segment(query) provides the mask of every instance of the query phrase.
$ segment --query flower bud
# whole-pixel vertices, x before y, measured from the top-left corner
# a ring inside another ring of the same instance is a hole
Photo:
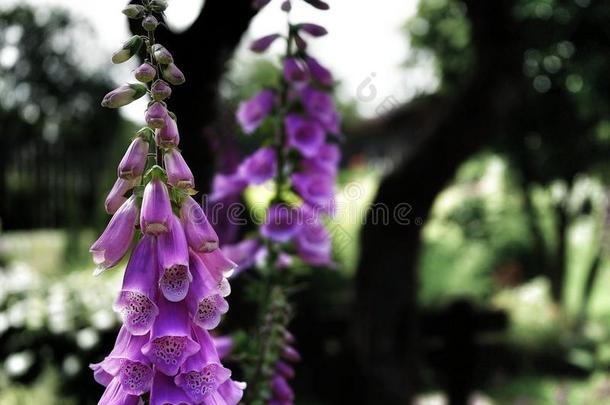
[[[165,184],[157,177],[153,175],[153,178],[146,186],[144,190],[140,221],[141,228],[143,233],[157,236],[168,231],[171,225],[172,211],[168,190]]]
[[[133,56],[138,53],[143,43],[142,37],[136,35],[131,38],[123,44],[122,48],[114,53],[112,57],[112,62],[116,64],[122,63],[128,60]]]
[[[144,6],[141,5],[129,4],[122,11],[123,14],[129,18],[134,19],[135,19],[143,17],[145,10]]]
[[[327,10],[329,9],[329,5],[325,2],[320,0],[303,0],[307,3],[308,3],[314,7],[321,10]]]
[[[118,178],[114,184],[105,201],[105,209],[108,214],[114,214],[123,204],[127,199],[124,195],[135,186],[136,180],[129,180],[121,178]]]
[[[157,25],[159,25],[159,21],[156,19],[154,15],[150,15],[143,19],[142,22],[142,27],[146,32],[150,32],[155,30],[157,29]]]
[[[173,57],[171,54],[163,45],[159,44],[154,44],[152,47],[153,56],[157,62],[163,65],[168,65],[174,62]]]
[[[190,189],[194,188],[194,178],[192,173],[180,152],[174,148],[167,150],[164,156],[164,162],[168,177],[168,183],[175,187],[185,189]]]
[[[283,72],[285,80],[289,82],[302,82],[308,80],[308,73],[303,64],[303,63],[296,58],[292,57],[284,59],[283,68]]]
[[[106,95],[102,101],[101,106],[109,108],[118,108],[127,105],[143,96],[147,91],[146,85],[138,84],[126,84],[110,92]]]
[[[165,127],[155,130],[155,139],[157,146],[167,148],[176,147],[179,143],[180,139],[177,124],[175,120],[168,115],[165,122]]]
[[[149,63],[145,62],[140,65],[135,71],[135,77],[139,82],[147,83],[151,81],[155,78],[156,74],[156,69]]]
[[[284,0],[284,1],[281,6],[282,11],[286,12],[290,12],[292,8],[290,0]]]
[[[297,25],[297,29],[307,33],[308,34],[315,37],[320,37],[326,35],[328,32],[325,28],[319,25],[311,23],[304,23]]]
[[[189,246],[197,252],[212,252],[218,248],[219,240],[215,231],[209,222],[201,206],[191,197],[187,196],[182,203],[180,211],[180,216],[186,235]]]
[[[250,48],[253,52],[261,53],[268,49],[273,42],[280,37],[280,34],[274,33],[276,34],[271,34],[260,38],[256,40],[251,43]]]
[[[152,10],[158,12],[162,12],[166,10],[168,5],[166,0],[153,0],[150,2],[150,6]]]
[[[171,63],[163,68],[162,69],[162,74],[164,79],[171,84],[176,85],[180,85],[185,82],[185,78],[183,72],[173,63]]]
[[[160,101],[165,99],[171,96],[172,91],[170,86],[166,82],[162,80],[156,80],[151,87],[151,92],[152,98],[156,101]]]
[[[152,128],[162,128],[167,124],[165,124],[168,114],[166,107],[160,102],[154,102],[147,110],[145,115],[145,119],[148,125]]]
[[[133,140],[119,164],[118,169],[118,177],[128,180],[140,177],[143,173],[146,163],[149,145],[143,138],[138,137]]]

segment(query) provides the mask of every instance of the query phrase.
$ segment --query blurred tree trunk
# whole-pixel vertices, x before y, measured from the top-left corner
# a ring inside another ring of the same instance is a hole
[[[214,122],[219,110],[218,85],[226,69],[226,65],[256,12],[251,6],[252,0],[236,0],[232,1],[206,0],[200,14],[192,25],[184,32],[174,33],[167,29],[158,29],[157,41],[167,47],[172,53],[177,64],[186,76],[187,82],[183,85],[174,87],[173,95],[169,103],[169,108],[177,114],[181,136],[181,149],[196,179],[197,189],[204,192],[208,192],[215,165],[215,155],[209,139],[207,126]],[[138,21],[130,20],[132,32],[142,32]]]
[[[381,183],[374,203],[386,205],[391,217],[390,224],[372,223],[370,214],[360,236],[362,249],[356,281],[355,349],[360,361],[363,399],[368,404],[406,404],[412,399],[416,388],[418,365],[417,329],[418,317],[416,306],[417,290],[417,264],[422,226],[420,220],[425,220],[437,195],[453,176],[457,167],[482,146],[493,133],[501,130],[506,117],[517,103],[521,81],[522,50],[516,47],[515,34],[510,31],[512,2],[508,0],[490,2],[485,0],[467,1],[469,19],[472,26],[473,44],[476,50],[475,65],[471,76],[452,99],[445,99],[432,106],[434,118],[425,121],[433,124],[423,129],[422,141],[413,148],[396,170],[389,174]],[[409,225],[401,225],[396,220],[396,210],[405,203],[412,207]],[[372,134],[394,129],[390,128],[373,128]]]

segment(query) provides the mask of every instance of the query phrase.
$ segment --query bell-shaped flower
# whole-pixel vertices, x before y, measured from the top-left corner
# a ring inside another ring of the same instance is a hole
[[[146,111],[145,119],[149,127],[157,129],[162,128],[165,126],[168,119],[168,113],[166,107],[162,103],[157,101],[150,105]]]
[[[227,302],[221,295],[216,287],[217,283],[214,278],[205,267],[198,255],[192,254],[190,260],[193,276],[193,282],[187,298],[187,306],[195,324],[205,329],[214,329],[220,322],[222,315],[228,311],[229,307]]]
[[[118,379],[113,379],[107,386],[105,390],[97,405],[142,405],[144,404],[140,397],[141,396],[129,394],[123,387],[123,386]]]
[[[140,225],[143,233],[156,236],[169,231],[171,224],[171,220],[173,216],[168,190],[165,184],[157,176],[153,176],[149,183],[145,186],[143,197],[140,221]]]
[[[134,187],[137,181],[136,179],[131,180],[127,180],[122,178],[118,178],[115,182],[105,201],[105,209],[108,214],[113,214],[127,201],[127,197],[125,197],[125,194]]]
[[[332,86],[334,82],[332,74],[328,69],[323,66],[313,57],[308,56],[304,59],[312,78],[319,83],[325,86]]]
[[[187,240],[190,247],[197,252],[212,252],[218,248],[219,241],[218,236],[212,226],[209,222],[201,206],[191,197],[187,196],[183,201],[180,210],[180,217],[185,230]]]
[[[304,262],[315,266],[332,265],[332,243],[330,235],[324,225],[318,221],[312,222],[306,221],[301,227],[295,238],[297,253]]]
[[[132,196],[125,202],[113,216],[103,233],[93,244],[90,249],[94,263],[98,266],[93,275],[100,274],[107,269],[116,265],[124,256],[129,248],[134,235],[136,225],[138,216],[138,208],[135,202],[135,197]]]
[[[162,67],[162,73],[163,79],[173,85],[180,85],[185,83],[185,77],[183,73],[174,63],[170,63],[169,65]]]
[[[275,204],[269,207],[265,220],[260,229],[262,235],[277,242],[287,242],[294,236],[298,229],[299,217],[298,211],[293,207],[282,204]]]
[[[150,340],[142,349],[142,353],[147,356],[154,365],[156,370],[168,376],[174,376],[178,371],[186,359],[198,351],[200,347],[191,337],[191,325],[186,307],[184,301],[176,303],[171,302],[160,296],[158,302],[159,310],[159,314],[152,328]]]
[[[244,133],[249,134],[255,131],[266,117],[270,114],[273,109],[275,100],[275,94],[272,90],[266,89],[256,94],[255,96],[250,99],[240,103],[236,115],[237,119]]]
[[[157,146],[165,148],[169,148],[178,146],[180,139],[177,123],[169,114],[166,118],[165,126],[161,128],[155,130],[155,139]]]
[[[150,405],[194,405],[194,403],[188,396],[184,390],[176,385],[173,378],[157,371],[154,378],[150,398]]]
[[[283,73],[284,77],[287,82],[295,83],[299,83],[308,80],[309,76],[308,72],[302,61],[297,58],[293,57],[289,57],[284,59],[283,66]]]
[[[219,286],[222,287],[222,280],[231,277],[237,267],[237,265],[224,254],[221,249],[217,249],[208,253],[198,253],[198,255],[205,267]]]
[[[315,208],[320,209],[324,212],[330,215],[334,214],[335,207],[334,192],[334,177],[322,174],[318,174],[294,173],[291,177],[293,187],[304,201]]]
[[[318,149],[318,153],[312,158],[305,159],[302,161],[303,173],[314,175],[317,174],[325,174],[329,176],[335,176],[337,173],[338,167],[341,157],[339,149],[335,144],[324,144]]]
[[[339,129],[340,118],[336,108],[335,103],[330,95],[322,91],[315,89],[310,86],[305,86],[301,92],[301,102],[306,112],[311,116],[319,121],[324,127],[328,131],[334,134],[339,134]]]
[[[189,254],[188,247],[184,230],[178,218],[172,214],[170,231],[158,236],[157,241],[158,252],[161,275],[159,281],[159,286],[161,291],[167,300],[174,302],[182,301],[186,296],[189,289],[189,285],[193,279],[189,267]]]
[[[285,119],[285,125],[288,138],[288,145],[293,148],[301,152],[302,155],[306,157],[312,157],[317,154],[325,139],[325,131],[319,123],[313,120],[305,118],[297,114],[289,114]]]
[[[271,147],[263,147],[244,160],[238,169],[238,175],[247,181],[251,184],[261,184],[275,176],[277,169],[277,162],[276,151]]]
[[[157,298],[157,279],[159,271],[158,259],[155,239],[151,236],[144,236],[137,244],[133,251],[125,271],[122,288],[113,307],[115,311],[121,314],[125,328],[133,335],[143,335],[149,332],[159,311],[155,302]]]
[[[224,244],[222,250],[225,255],[238,266],[233,277],[254,265],[258,252],[262,247],[261,243],[255,239],[244,239],[243,241],[230,245]]]
[[[226,174],[216,174],[213,181],[212,192],[209,197],[210,201],[215,202],[234,196],[242,192],[248,186],[248,180],[238,173],[228,175]]]
[[[113,349],[109,355],[102,362],[90,365],[94,372],[94,377],[98,383],[109,386],[114,378],[118,381],[124,392],[130,395],[141,395],[149,391],[151,387],[153,376],[153,371],[150,361],[142,354],[141,350],[143,346],[148,340],[148,336],[137,336],[131,335],[125,327],[122,327],[119,333]]]
[[[190,189],[194,188],[194,178],[192,172],[180,152],[176,148],[171,148],[166,151],[164,155],[164,161],[169,184],[175,187],[183,189]]]
[[[274,398],[282,402],[279,403],[291,403],[294,399],[294,392],[284,377],[280,375],[275,375],[271,382],[271,387]]]
[[[106,94],[101,103],[102,107],[113,108],[118,108],[127,105],[143,96],[148,91],[145,85],[138,83],[136,84],[127,84],[119,87]]]
[[[143,83],[147,83],[153,80],[156,76],[157,72],[155,67],[148,62],[144,62],[134,71],[134,75],[137,80]]]
[[[149,147],[149,143],[141,137],[139,136],[132,141],[118,166],[118,177],[129,180],[142,176],[146,164]]]

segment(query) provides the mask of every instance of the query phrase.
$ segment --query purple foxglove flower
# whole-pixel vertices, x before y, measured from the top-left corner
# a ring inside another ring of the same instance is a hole
[[[145,119],[148,125],[152,128],[160,129],[164,127],[168,118],[168,113],[166,107],[160,102],[154,102],[146,111]]]
[[[176,121],[168,115],[166,119],[165,126],[162,128],[155,130],[155,141],[158,147],[169,148],[178,146],[180,138]]]
[[[126,330],[133,335],[143,335],[149,332],[159,311],[155,302],[157,298],[157,280],[159,269],[155,239],[151,236],[144,236],[137,244],[133,251],[124,274],[123,285],[118,297],[113,307],[121,316]]]
[[[121,49],[113,53],[112,58],[112,62],[115,64],[119,64],[124,62],[128,60],[133,56],[138,53],[143,43],[142,37],[136,35],[127,40],[123,45]]]
[[[307,71],[300,60],[294,57],[290,57],[285,59],[283,63],[283,71],[284,77],[287,82],[303,82],[307,80],[309,75]]]
[[[135,197],[132,196],[125,202],[113,216],[102,235],[94,242],[90,249],[94,263],[98,266],[93,275],[98,275],[107,269],[113,267],[123,258],[130,246],[133,237],[138,216],[138,208],[135,202]]]
[[[173,215],[168,191],[166,186],[158,177],[154,177],[146,186],[144,191],[140,219],[140,225],[143,233],[156,236],[169,231]]]
[[[324,130],[316,121],[305,118],[296,114],[289,114],[285,119],[285,126],[288,137],[288,145],[293,148],[301,152],[305,157],[312,157],[317,154],[325,139],[325,134]]]
[[[166,151],[164,155],[164,162],[168,177],[168,183],[175,187],[183,189],[190,189],[194,188],[194,178],[191,171],[180,152],[177,149],[173,148]]]
[[[285,346],[282,351],[281,356],[285,359],[291,362],[298,362],[301,360],[301,356],[297,350],[294,347],[290,346]]]
[[[305,32],[310,35],[316,37],[320,37],[326,35],[328,32],[325,28],[319,25],[311,23],[302,23],[297,26],[298,30]]]
[[[147,62],[143,62],[135,71],[134,74],[136,79],[141,82],[146,83],[152,81],[155,77],[157,72],[154,66]]]
[[[313,79],[323,85],[327,86],[331,86],[334,82],[334,80],[331,72],[320,64],[315,58],[307,56],[305,59],[305,62]]]
[[[291,11],[292,7],[291,2],[290,0],[284,0],[281,6],[282,11],[287,12]]]
[[[325,2],[321,0],[303,0],[306,2],[316,8],[322,10],[327,10],[329,9],[329,5]]]
[[[303,199],[307,203],[311,205],[315,208],[318,208],[329,214],[333,213],[334,209],[334,178],[326,175],[311,175],[299,173],[294,173],[291,177],[292,183],[294,188]]]
[[[128,394],[123,388],[118,379],[113,379],[108,385],[104,393],[100,399],[97,405],[141,405],[142,403],[140,396]]]
[[[219,358],[222,359],[228,356],[233,351],[234,343],[233,338],[227,334],[223,336],[213,336],[212,339],[217,352]]]
[[[276,371],[286,379],[290,379],[294,378],[295,374],[294,368],[287,363],[281,360],[276,363]]]
[[[227,405],[236,405],[240,403],[243,393],[247,386],[245,382],[236,381],[229,379],[219,386],[218,390],[218,394],[223,398]]]
[[[152,98],[156,101],[161,101],[171,96],[172,91],[170,86],[166,82],[162,80],[156,80],[151,87],[151,92]]]
[[[153,371],[149,361],[141,352],[142,347],[148,340],[148,336],[132,336],[124,326],[119,332],[113,351],[102,362],[90,365],[90,368],[94,370],[94,374],[97,382],[103,385],[108,385],[112,379],[117,379],[125,392],[130,395],[141,395],[149,391],[152,383]]]
[[[118,178],[115,182],[105,201],[105,209],[108,214],[114,214],[127,200],[125,194],[135,186],[137,180],[129,180]]]
[[[244,133],[250,134],[258,128],[262,122],[271,112],[274,106],[275,94],[272,90],[266,89],[261,91],[249,100],[240,103],[236,114],[237,119]]]
[[[188,243],[191,248],[197,252],[210,252],[218,249],[219,240],[215,231],[209,222],[201,206],[191,197],[187,196],[183,201],[180,211],[180,215]]]
[[[216,282],[213,277],[205,267],[200,258],[193,254],[190,261],[193,274],[193,282],[187,298],[187,306],[195,324],[207,330],[213,329],[219,325],[222,315],[228,311],[229,307],[227,302],[218,292],[216,288]]]
[[[171,54],[163,45],[159,44],[154,44],[152,48],[153,54],[154,57],[157,62],[163,65],[168,65],[174,62],[173,56]]]
[[[285,341],[290,344],[294,344],[296,340],[296,339],[293,334],[289,331],[288,330],[284,330],[284,333],[283,333]]]
[[[175,385],[173,378],[162,373],[156,372],[153,382],[150,398],[150,405],[189,405],[193,404],[192,400],[187,395],[183,389]]]
[[[332,264],[332,259],[331,255],[332,249],[332,244],[330,235],[324,225],[318,222],[304,224],[296,237],[296,246],[299,257],[306,263],[316,266],[328,265]]]
[[[208,253],[199,253],[198,255],[205,267],[217,283],[220,283],[222,279],[231,277],[237,265],[233,262],[223,253],[221,249],[217,249]]]
[[[139,84],[128,84],[121,86],[105,95],[101,103],[102,107],[113,108],[118,108],[127,105],[143,96],[147,91],[146,86]]]
[[[150,341],[142,347],[142,353],[149,358],[155,366],[157,370],[168,376],[174,376],[178,371],[186,359],[198,351],[200,347],[191,337],[191,326],[187,310],[184,301],[177,303],[169,302],[162,296],[158,299],[159,314],[153,326],[151,333]],[[155,383],[153,381],[153,393]]]
[[[209,197],[210,201],[215,202],[239,194],[245,189],[249,182],[237,173],[231,175],[219,174],[215,175],[213,182],[213,192]]]
[[[252,5],[252,6],[255,10],[259,10],[261,9],[271,1],[269,0],[253,0]]]
[[[268,208],[266,220],[261,227],[261,234],[265,237],[273,240],[277,242],[287,242],[294,236],[298,229],[298,213],[296,209],[286,205],[275,204]]]
[[[277,170],[276,155],[276,151],[271,147],[265,147],[260,149],[244,160],[238,169],[238,175],[252,184],[261,184],[275,176]]]
[[[260,242],[255,239],[246,239],[233,245],[223,245],[223,251],[228,258],[237,264],[237,270],[233,276],[237,276],[238,274],[254,265],[258,251],[262,247]]]
[[[326,174],[330,176],[335,176],[337,172],[341,156],[339,148],[333,144],[323,144],[318,150],[318,152],[314,158],[305,159],[302,163],[304,173],[312,175],[319,174]]]
[[[268,49],[273,42],[277,39],[281,37],[281,34],[275,33],[260,38],[255,40],[251,43],[250,48],[253,52],[261,53]]]
[[[174,63],[170,63],[169,65],[162,67],[162,75],[164,79],[168,82],[173,85],[180,85],[185,83],[185,77],[183,73]]]
[[[294,393],[293,391],[284,377],[279,375],[277,375],[272,378],[271,387],[275,398],[276,398],[282,401],[294,401]]]
[[[182,301],[186,296],[189,289],[189,285],[193,278],[189,269],[189,254],[188,247],[182,226],[178,217],[172,215],[170,231],[157,237],[157,244],[159,255],[159,264],[161,267],[161,276],[159,280],[159,286],[161,291],[167,300],[174,302]]]
[[[307,113],[319,120],[328,132],[335,133],[335,134],[339,132],[339,116],[336,110],[334,101],[332,99],[327,93],[314,89],[308,85],[301,91],[301,101]]]
[[[118,177],[128,180],[132,180],[141,176],[142,176],[146,163],[150,144],[141,137],[137,137],[132,141],[118,166]]]

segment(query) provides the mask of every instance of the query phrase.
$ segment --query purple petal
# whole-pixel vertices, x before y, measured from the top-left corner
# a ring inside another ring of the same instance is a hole
[[[260,38],[255,40],[251,43],[250,48],[253,52],[261,53],[268,49],[273,42],[280,37],[280,34],[276,33],[275,34],[271,34]]]
[[[192,405],[193,403],[191,399],[186,394],[182,389],[174,384],[173,378],[157,372],[153,381],[150,399],[150,405]]]
[[[260,242],[254,239],[246,239],[238,243],[230,245],[223,245],[223,251],[229,259],[237,264],[237,270],[233,275],[233,277],[252,266],[255,262],[256,255],[261,246]]]
[[[284,378],[290,379],[294,378],[295,374],[294,368],[287,363],[281,360],[276,363],[276,368],[277,372],[283,376],[284,376]]]
[[[118,169],[118,177],[129,180],[142,176],[146,164],[149,145],[142,137],[138,137],[133,140],[119,164]]]
[[[181,220],[186,234],[186,238],[190,247],[198,252],[211,252],[218,248],[219,241],[218,236],[208,220],[201,206],[193,199],[188,195],[183,202],[180,211]]]
[[[326,35],[328,32],[325,28],[319,25],[311,23],[303,23],[298,25],[298,29],[309,34],[310,35],[316,37],[320,37]]]
[[[213,182],[212,193],[209,197],[210,201],[216,202],[238,194],[242,192],[248,184],[247,180],[237,173],[231,175],[217,174],[214,178]]]
[[[137,182],[137,179],[131,180],[126,180],[119,177],[115,182],[105,201],[105,209],[108,214],[114,214],[127,200],[125,194],[134,187]]]
[[[228,356],[233,351],[234,343],[233,338],[228,335],[223,336],[216,336],[212,337],[213,343],[217,351],[219,358],[222,359]]]
[[[310,86],[306,86],[301,93],[301,101],[307,113],[321,122],[325,129],[332,133],[339,133],[339,115],[336,109],[335,104],[331,97],[326,93],[315,89]]]
[[[157,146],[167,148],[175,147],[179,144],[180,138],[176,121],[168,115],[166,119],[165,126],[155,131],[155,141]]]
[[[187,298],[187,304],[194,323],[207,330],[215,328],[220,322],[222,315],[228,311],[229,307],[227,302],[221,295],[216,287],[216,282],[212,276],[205,267],[202,261],[197,255],[193,254],[191,257],[191,265],[193,276],[193,282]]]
[[[156,236],[169,231],[171,224],[171,220],[173,216],[171,206],[169,195],[166,185],[158,178],[154,177],[146,186],[144,191],[140,221],[141,228],[143,233]]]
[[[229,379],[218,387],[218,394],[226,405],[235,405],[239,404],[243,395],[243,392],[246,388],[246,382],[240,382]]]
[[[133,395],[128,394],[123,388],[118,379],[113,379],[109,384],[106,389],[104,393],[100,399],[97,405],[139,405],[141,401],[139,396]]]
[[[301,152],[306,157],[312,157],[317,154],[325,139],[325,133],[323,128],[315,121],[306,119],[296,114],[289,114],[285,120],[285,125],[288,138],[288,145]]]
[[[93,244],[90,249],[94,262],[97,266],[94,276],[100,274],[107,269],[113,267],[123,258],[130,246],[135,230],[138,214],[138,209],[135,203],[135,197],[131,196],[113,216],[105,230],[99,238]]]
[[[237,119],[242,129],[246,134],[250,134],[258,128],[262,122],[271,112],[273,108],[275,99],[275,94],[272,90],[266,89],[261,91],[249,100],[240,103],[236,114]]]
[[[162,273],[159,282],[160,289],[166,299],[173,302],[177,302],[182,300],[186,297],[192,277],[189,268],[189,258],[188,247],[185,234],[182,226],[178,218],[174,214],[172,216],[170,231],[164,234],[159,235],[157,239],[158,243],[158,249],[159,261]]]
[[[329,70],[324,67],[314,58],[309,56],[305,58],[306,64],[313,79],[323,85],[327,86],[331,86],[334,82],[333,76]]]
[[[275,397],[283,401],[294,401],[294,391],[293,391],[284,377],[279,375],[273,377],[271,384],[271,387]]]
[[[270,147],[265,147],[260,149],[244,160],[238,169],[238,176],[252,184],[261,184],[275,176],[277,168],[276,157],[276,153],[274,149]]]
[[[294,188],[304,201],[314,207],[322,210],[326,213],[331,214],[334,212],[334,178],[326,175],[312,175],[300,173],[296,173],[291,176],[292,183]]]
[[[190,189],[194,188],[194,178],[192,172],[180,152],[174,148],[165,151],[164,162],[168,177],[168,183],[175,187],[185,189]]]
[[[155,102],[146,110],[145,119],[148,125],[152,128],[161,128],[165,127],[168,117],[168,113],[166,107],[160,102]]]
[[[205,267],[213,277],[216,282],[220,282],[221,279],[231,277],[237,265],[233,262],[223,253],[221,249],[217,249],[212,252],[206,253],[199,253],[198,255]]]
[[[292,57],[284,59],[283,68],[283,72],[285,80],[289,82],[302,82],[307,80],[309,76],[307,71],[305,67],[299,59]]]
[[[298,228],[298,212],[295,208],[285,205],[275,204],[268,209],[266,218],[264,223],[261,227],[261,235],[278,242],[288,242],[294,235]]]
[[[332,248],[330,235],[324,226],[321,223],[317,222],[316,223],[303,225],[296,238],[296,242],[297,252],[300,258],[305,262],[311,265],[317,266],[328,265],[332,264]]]

